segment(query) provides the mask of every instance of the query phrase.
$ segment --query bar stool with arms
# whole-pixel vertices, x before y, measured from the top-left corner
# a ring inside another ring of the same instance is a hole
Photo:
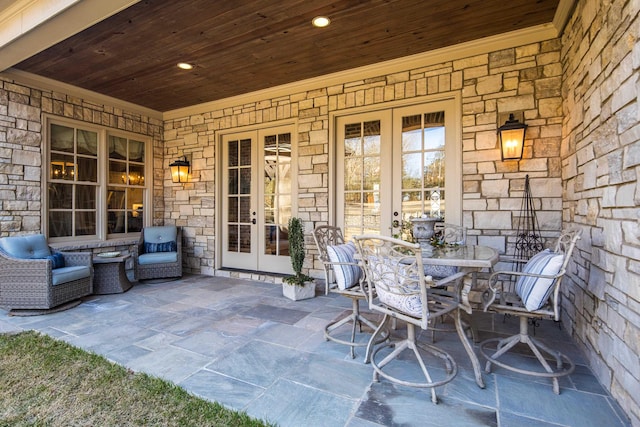
[[[520,333],[503,339],[493,338],[483,341],[480,345],[480,351],[487,360],[486,371],[490,372],[492,364],[522,374],[552,379],[554,393],[559,394],[558,378],[572,373],[575,367],[573,362],[565,355],[543,344],[529,335],[528,319],[543,319],[560,320],[560,286],[576,243],[581,236],[581,230],[563,232],[557,241],[553,250],[545,250],[533,256],[520,271],[496,271],[489,277],[489,288],[483,295],[484,311],[519,316]],[[499,359],[520,343],[526,344],[544,370],[537,370],[513,366],[514,361],[507,362]],[[551,367],[543,352],[555,361],[556,369]],[[495,350],[488,347],[494,343],[496,344]],[[515,285],[509,278],[516,277]]]
[[[430,276],[425,276],[420,246],[389,237],[376,235],[362,235],[354,237],[356,242],[369,287],[369,306],[373,310],[384,314],[383,321],[370,339],[367,354],[374,369],[373,380],[377,382],[380,376],[398,384],[431,389],[431,400],[437,404],[435,388],[451,381],[457,373],[457,363],[448,353],[433,345],[417,342],[416,327],[427,330],[431,321],[449,314],[458,309],[458,302],[454,299],[428,293],[427,289],[432,282]],[[424,378],[419,381],[403,378],[396,374],[392,375],[393,368],[386,369],[393,361],[398,359],[405,350],[411,350],[416,358]],[[379,335],[388,329],[388,324],[391,318],[401,320],[406,324],[407,334],[405,339],[374,346]],[[442,378],[434,379],[429,371],[425,362],[426,357],[445,364],[445,373]],[[388,346],[395,348],[379,362],[375,357]]]
[[[378,327],[360,313],[360,301],[366,301],[368,296],[361,268],[358,263],[353,257],[356,251],[355,243],[345,243],[341,228],[327,225],[320,225],[315,228],[313,234],[315,242],[319,252],[319,260],[323,263],[325,279],[325,294],[332,292],[351,299],[352,305],[351,312],[346,316],[329,323],[324,330],[325,339],[349,346],[351,358],[355,358],[355,347],[367,347],[367,341],[360,342],[356,340],[357,331],[362,333],[362,323],[366,325],[373,331]],[[338,329],[347,324],[351,324],[350,340],[341,338]]]

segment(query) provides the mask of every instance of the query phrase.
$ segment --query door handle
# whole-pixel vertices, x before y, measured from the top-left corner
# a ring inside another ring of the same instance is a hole
[[[394,220],[392,223],[392,227],[396,228],[400,226],[400,224],[398,220]]]
[[[251,222],[253,222],[251,223],[255,225],[257,222],[258,221],[254,218],[254,220],[253,218]]]

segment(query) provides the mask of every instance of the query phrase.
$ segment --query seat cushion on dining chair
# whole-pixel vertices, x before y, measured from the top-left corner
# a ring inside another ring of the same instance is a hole
[[[327,256],[332,263],[352,263],[350,264],[333,264],[332,266],[335,274],[336,284],[341,291],[355,286],[359,281],[361,277],[361,269],[357,264],[354,256],[357,249],[353,242],[347,242],[349,243],[338,245],[331,245],[327,246]]]
[[[549,298],[553,289],[554,279],[531,276],[520,276],[516,284],[516,292],[521,299],[525,307],[529,311],[534,311],[542,308]],[[557,274],[562,266],[564,259],[564,254],[552,252],[549,248],[533,256],[526,264],[523,269],[523,273],[528,273],[540,275],[553,276]]]

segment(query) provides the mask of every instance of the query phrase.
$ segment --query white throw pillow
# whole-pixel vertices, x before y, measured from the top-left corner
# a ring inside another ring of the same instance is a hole
[[[331,263],[352,263],[350,264],[333,264],[332,266],[335,274],[336,284],[341,291],[352,287],[359,282],[361,275],[361,270],[354,259],[354,255],[357,249],[353,242],[349,242],[345,244],[332,246],[327,246],[327,254]]]
[[[553,289],[554,280],[549,278],[542,278],[527,276],[520,276],[516,284],[516,292],[523,302],[527,310],[532,311],[538,310],[546,303],[550,296]],[[562,266],[564,255],[561,253],[556,253],[547,249],[531,257],[523,269],[523,272],[544,275],[552,276],[557,274]]]

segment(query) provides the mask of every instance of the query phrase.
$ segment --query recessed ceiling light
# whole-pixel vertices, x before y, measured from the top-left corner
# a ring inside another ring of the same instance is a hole
[[[184,62],[181,62],[176,65],[181,69],[185,70],[189,70],[193,69],[194,66],[192,64]]]
[[[315,27],[319,27],[320,28],[328,26],[330,23],[330,19],[327,17],[323,16],[319,16],[314,18],[313,17],[312,23]]]

